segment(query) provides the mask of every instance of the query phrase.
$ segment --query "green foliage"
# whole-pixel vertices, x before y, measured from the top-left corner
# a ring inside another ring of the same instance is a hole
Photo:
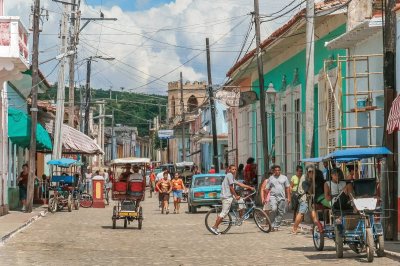
[[[92,90],[92,102],[100,100],[106,101],[106,114],[110,116],[114,108],[115,124],[121,124],[123,125],[137,127],[139,132],[139,136],[144,136],[149,135],[149,121],[152,121],[154,117],[158,116],[161,112],[161,121],[165,121],[166,117],[166,111],[167,97],[159,95],[150,95],[134,93],[130,92],[112,91],[106,90],[101,89],[97,90]],[[39,100],[56,100],[56,84],[45,93],[39,95]],[[75,87],[75,105],[79,105],[81,103],[80,94],[80,89]],[[111,126],[111,119],[106,119],[106,126]],[[68,100],[68,89],[66,89],[66,103]]]

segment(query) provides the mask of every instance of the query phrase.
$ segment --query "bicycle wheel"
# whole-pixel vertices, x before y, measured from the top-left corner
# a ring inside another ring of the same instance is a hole
[[[207,229],[212,233],[211,227],[214,225],[217,218],[221,210],[220,208],[211,208],[207,213],[205,217],[205,224]],[[232,219],[229,213],[228,213],[222,221],[220,225],[219,226],[219,231],[223,234],[227,233],[231,227],[232,223]]]
[[[93,202],[93,199],[91,195],[87,193],[82,193],[81,195],[80,202],[80,206],[84,208],[88,208],[92,206]]]
[[[258,228],[263,232],[268,233],[271,231],[272,227],[270,220],[266,213],[262,210],[258,208],[256,208],[253,210],[253,214],[254,220]]]

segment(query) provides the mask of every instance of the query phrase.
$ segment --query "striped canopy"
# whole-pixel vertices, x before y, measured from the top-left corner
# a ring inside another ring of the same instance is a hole
[[[392,104],[389,115],[387,123],[387,129],[386,129],[389,135],[396,131],[399,130],[400,126],[400,93],[395,99]]]

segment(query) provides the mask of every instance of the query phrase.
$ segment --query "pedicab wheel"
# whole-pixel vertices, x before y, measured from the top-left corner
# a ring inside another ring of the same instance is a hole
[[[127,218],[124,218],[124,228],[127,228],[127,222],[128,222]]]
[[[74,206],[75,210],[79,210],[79,208],[80,204],[78,199],[75,199],[74,202]]]
[[[335,242],[336,252],[337,258],[343,258],[343,238],[341,234],[341,233],[337,227],[335,227]]]
[[[57,210],[57,205],[56,201],[54,197],[51,197],[49,200],[48,205],[48,209],[51,213],[55,213]]]
[[[116,229],[116,218],[112,218],[112,229]]]
[[[221,208],[211,208],[207,213],[205,217],[205,225],[209,232],[214,233],[211,229],[211,228],[215,223],[216,219],[219,214],[221,210]],[[232,225],[232,219],[230,214],[228,213],[222,221],[219,227],[219,230],[221,234],[224,234],[228,232]]]
[[[271,231],[272,227],[270,220],[266,213],[262,210],[258,208],[255,208],[253,212],[253,217],[255,222],[257,226],[261,231],[265,233],[269,233]]]
[[[69,195],[67,200],[67,204],[68,212],[71,212],[72,210],[72,195]]]
[[[322,232],[320,232],[319,227],[316,225],[314,225],[312,231],[313,242],[316,250],[318,251],[322,251],[324,248],[324,233]]]
[[[367,260],[368,262],[372,262],[374,259],[374,255],[375,251],[374,249],[375,245],[373,236],[371,228],[366,228],[366,244]]]
[[[80,199],[80,206],[84,208],[89,208],[91,207],[93,203],[93,199],[91,195],[87,193],[82,193]]]
[[[142,229],[143,215],[142,207],[139,207],[139,212],[138,225],[138,229],[140,230]]]
[[[384,239],[383,235],[379,235],[377,238],[378,242],[377,240],[376,247],[376,252],[378,257],[383,257],[385,256],[384,245]]]

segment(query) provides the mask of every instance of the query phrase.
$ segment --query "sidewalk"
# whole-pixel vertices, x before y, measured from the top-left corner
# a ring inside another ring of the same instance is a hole
[[[395,258],[400,258],[400,241],[385,241],[385,251],[388,256],[397,257]],[[301,223],[299,226],[299,230],[300,234],[311,234],[312,232],[312,224]],[[282,221],[282,225],[286,226],[291,227],[293,226],[293,222],[292,219],[287,219],[287,217],[285,217],[286,219]]]
[[[3,244],[16,233],[28,226],[35,221],[39,219],[47,214],[47,205],[34,205],[32,213],[26,213],[18,211],[10,211],[9,214],[0,217],[0,245]]]

